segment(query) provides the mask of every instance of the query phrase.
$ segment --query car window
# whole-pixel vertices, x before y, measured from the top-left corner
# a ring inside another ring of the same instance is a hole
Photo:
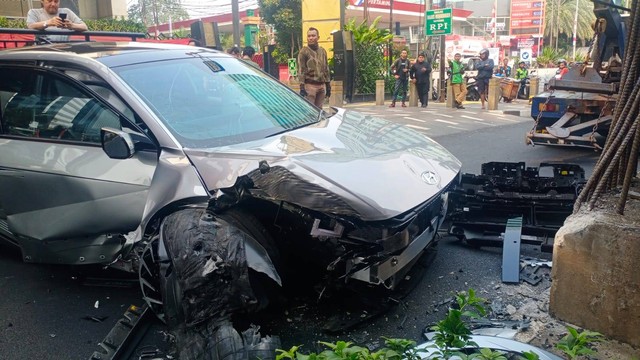
[[[190,57],[123,66],[112,68],[127,84],[132,87],[165,124],[184,147],[199,148],[221,146],[251,141],[270,136],[298,127],[317,122],[319,110],[296,94],[267,75],[236,59],[228,58],[207,58],[199,54]]]
[[[121,128],[119,115],[94,98],[87,92],[61,77],[42,71],[23,68],[0,68],[0,97],[2,134],[34,138],[66,140],[100,144],[100,129],[104,127]]]

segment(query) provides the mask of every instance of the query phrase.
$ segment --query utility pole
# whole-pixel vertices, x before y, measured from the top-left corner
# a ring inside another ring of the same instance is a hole
[[[573,28],[573,51],[572,55],[574,62],[576,58],[576,49],[577,33],[578,13],[578,0],[576,0],[576,4]]]
[[[393,37],[395,37],[395,33],[393,27],[393,7],[394,1],[390,0],[390,15],[389,26],[389,30],[392,35],[392,39],[389,45],[388,51],[389,57],[388,55],[389,61],[389,68],[393,63]],[[367,1],[369,0],[364,0]]]
[[[447,89],[446,90],[445,69],[445,41],[446,35],[440,35],[440,55],[439,53],[440,60],[439,67],[440,73],[439,96],[439,102],[445,102],[445,98]],[[440,9],[444,9],[446,4],[446,0],[440,0],[439,7]]]
[[[233,34],[233,39],[234,45],[240,46],[240,34],[239,13],[239,7],[238,0],[233,0],[231,1],[232,5],[232,12]]]
[[[369,18],[368,1],[370,0],[364,0],[363,6],[364,12],[364,19],[367,26],[369,25]]]

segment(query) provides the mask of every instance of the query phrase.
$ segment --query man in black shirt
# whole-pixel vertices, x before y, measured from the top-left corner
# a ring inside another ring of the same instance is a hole
[[[416,84],[418,95],[422,108],[427,107],[428,103],[428,96],[430,80],[431,70],[431,66],[430,62],[425,60],[425,54],[421,52],[418,56],[417,62],[412,65],[410,69],[410,77],[412,81]]]
[[[392,73],[396,79],[394,89],[392,100],[390,107],[395,107],[396,98],[401,90],[402,92],[402,107],[406,107],[406,103],[405,105],[409,76],[409,72],[411,64],[409,59],[407,57],[408,55],[407,50],[402,50],[400,58],[396,60],[393,64],[391,68]]]

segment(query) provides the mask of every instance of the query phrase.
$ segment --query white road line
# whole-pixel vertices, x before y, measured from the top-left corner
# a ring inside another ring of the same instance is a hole
[[[420,130],[426,131],[431,129],[429,128],[424,127],[408,124],[404,125],[404,126],[417,129]]]
[[[411,117],[403,117],[406,119],[410,120],[424,123],[425,122],[427,121],[425,120],[419,119]]]
[[[449,125],[446,127],[459,130],[467,130],[467,129],[463,127],[458,127]]]
[[[496,125],[488,122],[480,121],[477,120],[474,122],[479,123],[483,125],[495,126]]]
[[[444,114],[439,114],[437,115],[443,116],[449,118],[453,118],[453,116]]]
[[[434,121],[448,124],[453,125],[458,125],[460,124],[455,122],[439,119],[435,119]],[[440,115],[442,115],[441,113]]]
[[[459,112],[471,114],[476,114],[477,112],[465,110],[460,110],[456,112]]]
[[[519,122],[516,120],[514,120],[506,118],[500,118],[499,121],[514,122]]]
[[[483,119],[470,116],[465,115],[461,115],[462,118],[468,118],[466,119],[476,120],[483,121]]]

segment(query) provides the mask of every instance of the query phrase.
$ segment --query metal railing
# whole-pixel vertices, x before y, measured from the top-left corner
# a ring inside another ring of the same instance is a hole
[[[56,35],[69,36],[69,40],[63,42],[94,41],[117,41],[121,39],[127,39],[130,41],[138,41],[136,40],[147,37],[144,33],[122,32],[94,31],[86,31],[82,32],[59,30],[52,30],[44,31],[28,29],[4,28],[0,28],[0,48],[12,48],[25,46],[34,44],[41,38],[51,35]]]

